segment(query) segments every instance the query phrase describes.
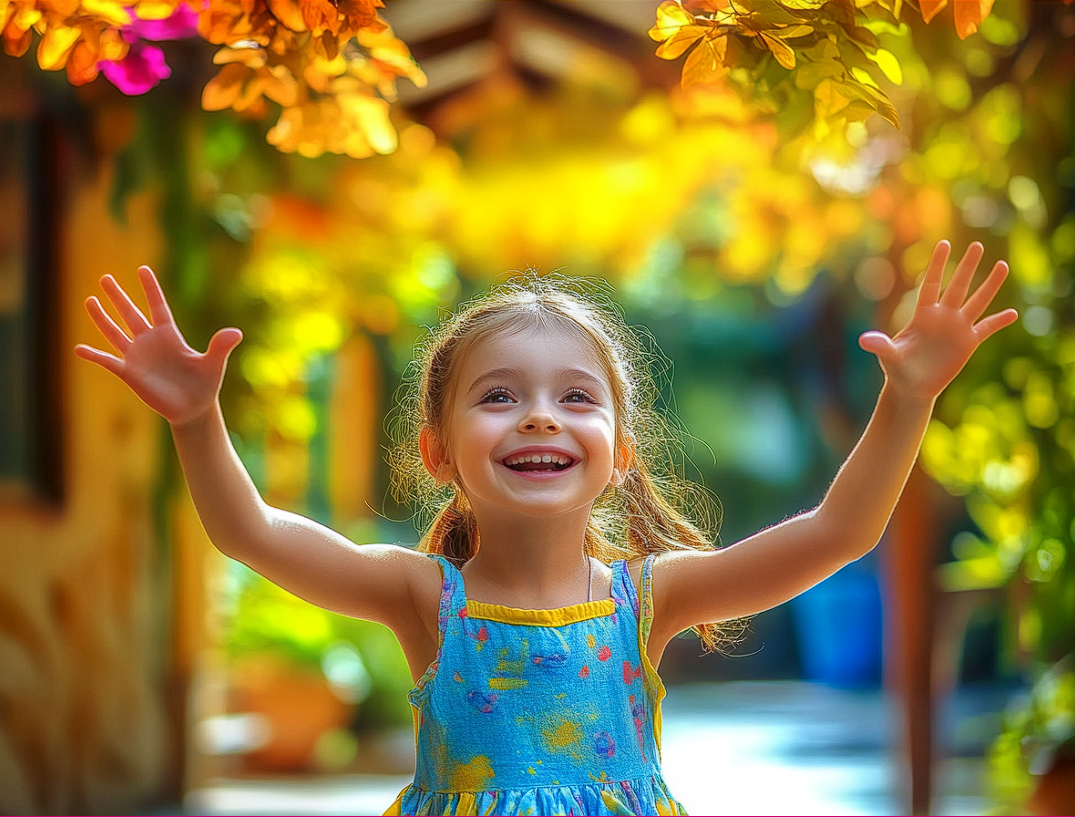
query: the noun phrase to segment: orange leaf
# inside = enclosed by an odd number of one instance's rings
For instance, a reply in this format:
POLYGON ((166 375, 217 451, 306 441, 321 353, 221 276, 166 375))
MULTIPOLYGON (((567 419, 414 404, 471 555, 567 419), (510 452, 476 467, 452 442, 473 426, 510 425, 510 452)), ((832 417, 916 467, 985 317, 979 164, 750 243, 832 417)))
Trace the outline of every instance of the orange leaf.
POLYGON ((76 45, 69 58, 66 65, 66 71, 69 82, 73 85, 78 86, 92 82, 98 75, 97 63, 98 57, 96 50, 90 47, 84 40, 76 45))
POLYGON ((656 56, 665 59, 672 60, 679 57, 699 40, 705 33, 702 27, 695 25, 688 25, 678 29, 666 40, 659 45, 656 51, 656 56))
POLYGON ((246 66, 238 63, 231 63, 224 66, 204 87, 202 95, 202 108, 208 111, 221 110, 230 106, 239 96, 245 83, 252 73, 246 66))
POLYGON ((934 17, 947 5, 948 0, 920 0, 920 5, 922 16, 926 23, 931 22, 934 17))
POLYGON ((727 73, 727 68, 724 63, 727 50, 728 41, 726 36, 706 37, 699 44, 688 56, 684 64, 681 82, 682 87, 687 88, 696 84, 706 84, 715 82, 727 73))
POLYGON ((306 20, 301 8, 303 4, 300 0, 268 0, 268 6, 271 12, 282 25, 294 32, 303 32, 307 30, 306 20))
POLYGON ((762 31, 759 35, 761 39, 772 53, 776 59, 781 65, 789 70, 794 69, 796 62, 794 51, 780 38, 762 31))
POLYGON ((990 14, 993 4, 993 0, 953 0, 954 17, 957 33, 961 39, 965 39, 972 34, 976 32, 983 19, 990 14))
POLYGON ((21 57, 28 51, 32 38, 32 29, 22 30, 15 26, 12 20, 5 29, 3 35, 5 53, 14 57, 21 57))
POLYGON ((305 23, 308 29, 316 35, 320 35, 324 32, 338 33, 341 20, 336 8, 329 0, 307 0, 300 4, 305 23))
POLYGON ((263 84, 261 91, 265 96, 285 107, 295 105, 298 100, 298 83, 287 67, 282 65, 277 65, 262 71, 263 84))

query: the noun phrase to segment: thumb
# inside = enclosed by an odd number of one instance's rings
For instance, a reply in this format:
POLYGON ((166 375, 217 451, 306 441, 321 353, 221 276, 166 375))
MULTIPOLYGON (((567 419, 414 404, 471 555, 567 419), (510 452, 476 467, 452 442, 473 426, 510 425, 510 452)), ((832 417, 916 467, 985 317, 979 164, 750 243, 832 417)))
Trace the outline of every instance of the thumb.
POLYGON ((884 361, 893 353, 894 347, 892 339, 885 333, 877 330, 874 330, 863 333, 859 338, 859 344, 860 348, 877 356, 879 360, 884 361))
POLYGON ((243 338, 242 331, 234 327, 228 327, 217 331, 210 339, 206 353, 207 357, 219 362, 221 369, 225 366, 232 351, 236 348, 243 338))

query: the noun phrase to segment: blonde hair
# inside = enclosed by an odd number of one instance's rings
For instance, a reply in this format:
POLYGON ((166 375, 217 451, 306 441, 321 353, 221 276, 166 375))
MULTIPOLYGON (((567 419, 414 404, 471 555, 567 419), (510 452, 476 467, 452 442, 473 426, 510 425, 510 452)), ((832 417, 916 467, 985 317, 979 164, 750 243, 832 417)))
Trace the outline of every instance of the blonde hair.
MULTIPOLYGON (((583 280, 531 274, 499 285, 463 305, 419 344, 397 417, 397 444, 392 456, 395 491, 398 497, 418 501, 429 518, 418 549, 442 555, 460 567, 479 550, 478 526, 465 494, 453 484, 439 485, 422 464, 418 439, 424 428, 440 446, 446 446, 447 417, 459 364, 471 349, 498 332, 555 324, 574 328, 590 342, 604 368, 613 396, 616 421, 615 448, 634 452, 621 485, 608 487, 595 503, 585 534, 584 552, 606 563, 675 550, 711 550, 719 527, 720 507, 714 496, 678 474, 678 428, 656 409, 658 390, 654 369, 666 367, 650 338, 628 327, 619 311, 603 292, 583 280)), ((704 624, 693 628, 709 651, 736 640, 725 631, 739 632, 741 628, 704 624)))

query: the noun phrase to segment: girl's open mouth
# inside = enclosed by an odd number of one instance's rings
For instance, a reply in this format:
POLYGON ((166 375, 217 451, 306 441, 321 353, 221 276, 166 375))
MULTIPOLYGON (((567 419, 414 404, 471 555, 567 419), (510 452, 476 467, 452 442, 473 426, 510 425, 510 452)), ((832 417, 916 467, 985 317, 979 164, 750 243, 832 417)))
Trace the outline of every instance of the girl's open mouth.
POLYGON ((510 469, 519 472, 538 472, 542 471, 549 472, 561 471, 570 467, 575 461, 571 458, 560 454, 540 453, 511 456, 505 459, 502 463, 510 469))

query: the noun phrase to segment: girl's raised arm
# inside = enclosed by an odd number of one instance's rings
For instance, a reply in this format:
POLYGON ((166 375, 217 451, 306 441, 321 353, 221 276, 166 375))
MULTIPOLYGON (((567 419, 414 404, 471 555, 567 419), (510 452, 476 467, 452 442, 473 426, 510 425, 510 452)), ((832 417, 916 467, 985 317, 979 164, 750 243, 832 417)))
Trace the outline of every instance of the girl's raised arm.
POLYGON ((1007 263, 999 260, 981 285, 967 296, 984 249, 979 243, 970 244, 946 288, 941 284, 950 249, 948 242, 941 241, 934 250, 910 321, 894 338, 873 330, 860 337, 860 347, 876 355, 886 376, 872 419, 818 506, 728 548, 710 552, 673 552, 660 557, 654 572, 654 637, 673 634, 695 624, 747 616, 783 603, 874 548, 883 533, 916 458, 938 394, 953 380, 985 338, 1016 321, 1017 313, 1010 309, 982 318, 1006 277, 1007 263))
POLYGON ((189 346, 177 327, 157 279, 147 266, 137 271, 150 309, 148 319, 111 275, 102 278, 101 286, 126 329, 112 318, 96 296, 86 299, 86 310, 115 355, 80 343, 75 354, 112 372, 169 422, 186 480, 200 518, 211 540, 222 552, 245 563, 285 589, 327 609, 384 623, 395 629, 403 641, 427 628, 428 611, 435 615, 440 572, 434 563, 420 554, 399 547, 369 546, 360 548, 338 534, 302 516, 274 508, 263 501, 231 443, 217 398, 229 355, 243 338, 238 328, 223 328, 213 336, 204 355, 189 346))

